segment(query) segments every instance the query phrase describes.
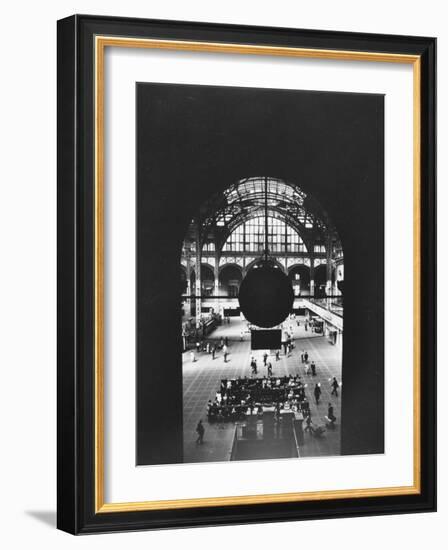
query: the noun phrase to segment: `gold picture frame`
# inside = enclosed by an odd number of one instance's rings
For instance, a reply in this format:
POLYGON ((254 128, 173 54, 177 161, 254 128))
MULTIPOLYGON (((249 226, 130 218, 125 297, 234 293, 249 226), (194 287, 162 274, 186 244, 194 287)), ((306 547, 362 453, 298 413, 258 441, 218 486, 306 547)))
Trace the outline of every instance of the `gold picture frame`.
MULTIPOLYGON (((111 32, 118 21, 106 18, 97 20, 76 16, 60 23, 60 42, 64 42, 64 36, 75 31, 83 47, 92 52, 91 66, 93 89, 92 103, 93 107, 94 185, 93 221, 94 235, 93 254, 93 331, 93 455, 92 460, 93 500, 91 513, 84 526, 73 524, 60 513, 60 527, 72 532, 110 530, 101 518, 127 514, 130 518, 134 512, 156 512, 223 507, 227 508, 294 503, 335 501, 340 502, 346 499, 380 499, 386 497, 407 497, 419 501, 426 492, 427 465, 422 472, 422 323, 422 240, 427 238, 423 223, 422 186, 428 186, 428 178, 422 179, 422 117, 427 124, 428 112, 422 113, 422 89, 428 95, 428 64, 418 42, 413 51, 404 52, 397 39, 390 37, 389 51, 375 51, 374 37, 366 50, 339 47, 330 40, 327 48, 290 45, 267 45, 251 43, 251 30, 247 30, 247 39, 236 43, 223 41, 222 35, 217 41, 205 40, 198 29, 198 39, 150 37, 155 23, 148 23, 147 36, 131 36, 124 22, 121 32, 111 32), (139 502, 106 502, 104 495, 105 474, 104 441, 104 198, 105 191, 104 178, 104 132, 105 52, 110 47, 167 50, 224 54, 307 58, 329 60, 392 63, 412 65, 413 75, 413 275, 414 318, 413 377, 414 388, 413 397, 413 484, 409 486, 255 495, 139 502), (110 32, 103 32, 110 25, 110 32), (425 73, 422 78, 422 62, 425 73)), ((341 44, 349 38, 342 35, 332 37, 341 44)), ((428 39, 426 50, 433 48, 434 42, 428 39)), ((132 520, 126 520, 125 529, 133 525, 132 520)), ((152 527, 149 516, 146 527, 152 527)), ((167 28, 170 22, 164 22, 167 28)))

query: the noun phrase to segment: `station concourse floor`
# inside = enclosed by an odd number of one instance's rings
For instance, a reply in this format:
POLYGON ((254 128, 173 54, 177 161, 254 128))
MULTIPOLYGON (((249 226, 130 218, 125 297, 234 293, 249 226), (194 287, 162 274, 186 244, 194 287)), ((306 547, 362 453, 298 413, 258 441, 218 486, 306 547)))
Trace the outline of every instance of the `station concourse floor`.
MULTIPOLYGON (((225 364, 222 352, 218 350, 214 359, 204 351, 196 354, 196 362, 192 363, 189 350, 183 353, 183 413, 184 463, 229 461, 231 453, 235 426, 234 422, 208 424, 206 410, 209 398, 213 401, 222 379, 226 379, 251 376, 250 359, 250 332, 245 332, 241 342, 241 330, 246 330, 246 322, 236 317, 230 317, 230 324, 225 323, 210 334, 207 340, 212 342, 227 337, 229 354, 225 364), (204 444, 196 445, 196 425, 201 418, 205 427, 204 444)), ((300 458, 323 456, 336 456, 340 454, 340 428, 342 387, 339 388, 339 397, 331 396, 330 380, 334 375, 341 383, 342 351, 342 339, 340 335, 337 345, 331 345, 326 337, 305 330, 304 323, 300 321, 300 326, 294 321, 286 321, 284 325, 293 327, 295 347, 290 357, 285 356, 282 351, 278 362, 273 355, 268 359, 272 364, 274 377, 299 374, 308 386, 306 390, 314 426, 324 425, 329 401, 333 406, 335 415, 337 419, 335 428, 326 430, 322 438, 316 438, 308 433, 304 433, 304 444, 299 447, 300 458), (316 363, 316 376, 307 375, 300 357, 302 350, 307 350, 310 360, 316 363), (322 392, 319 406, 315 402, 313 393, 314 383, 320 383, 322 392)), ((263 351, 253 351, 258 367, 257 377, 268 375, 262 361, 263 351)))

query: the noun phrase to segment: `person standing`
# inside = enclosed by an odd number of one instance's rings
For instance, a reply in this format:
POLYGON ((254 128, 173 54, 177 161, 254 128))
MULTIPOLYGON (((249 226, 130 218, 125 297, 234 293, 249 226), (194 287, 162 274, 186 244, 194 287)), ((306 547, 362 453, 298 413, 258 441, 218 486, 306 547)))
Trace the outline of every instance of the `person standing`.
POLYGON ((311 364, 311 372, 312 376, 316 376, 316 366, 314 361, 312 361, 311 364))
POLYGON ((308 360, 309 356, 307 351, 305 351, 304 354, 304 362, 307 363, 308 363, 308 360))
POLYGON ((267 364, 268 353, 267 355, 266 351, 263 355, 263 363, 265 367, 267 364))
POLYGON ((227 345, 224 344, 223 349, 224 363, 228 362, 227 361, 228 352, 228 348, 227 345))
POLYGON ((338 391, 339 385, 336 379, 336 377, 333 377, 333 379, 331 385, 332 388, 331 395, 336 395, 334 396, 338 397, 338 391))
POLYGON ((272 375, 272 364, 269 362, 267 366, 267 371, 268 377, 271 377, 272 375))
POLYGON ((216 345, 213 345, 211 350, 212 356, 212 360, 216 359, 215 358, 216 350, 216 345))
POLYGON ((285 356, 287 353, 287 347, 288 335, 286 331, 287 330, 283 330, 283 324, 282 327, 282 337, 281 344, 283 348, 284 354, 285 356))
POLYGON ((196 433, 197 431, 198 436, 196 440, 196 444, 203 444, 203 440, 205 431, 205 429, 202 422, 202 419, 200 419, 196 428, 196 433))
POLYGON ((333 426, 336 421, 336 418, 334 414, 334 409, 331 403, 328 403, 328 407, 327 418, 330 425, 331 426, 333 426))
POLYGON ((275 354, 276 360, 277 361, 281 360, 280 359, 280 350, 276 350, 275 354))
POLYGON ((193 363, 196 362, 196 359, 194 351, 192 350, 190 353, 191 362, 193 363))
POLYGON ((318 383, 315 385, 314 392, 315 399, 317 406, 319 403, 320 397, 322 392, 319 384, 318 383))

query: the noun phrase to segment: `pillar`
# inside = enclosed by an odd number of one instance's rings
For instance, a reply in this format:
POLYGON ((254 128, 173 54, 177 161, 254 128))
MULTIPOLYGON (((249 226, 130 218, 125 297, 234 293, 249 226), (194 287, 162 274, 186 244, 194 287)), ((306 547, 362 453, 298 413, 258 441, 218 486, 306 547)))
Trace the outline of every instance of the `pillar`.
POLYGON ((215 254, 214 277, 214 285, 215 307, 215 313, 219 313, 220 307, 218 296, 219 296, 219 262, 220 258, 217 240, 215 238, 215 254))
POLYGON ((198 225, 196 235, 196 327, 199 328, 201 316, 201 297, 202 293, 201 274, 201 260, 202 256, 201 251, 201 245, 199 227, 198 225))
POLYGON ((326 244, 325 242, 326 248, 326 291, 327 295, 333 294, 332 293, 331 268, 332 266, 332 237, 329 233, 326 238, 326 244))
POLYGON ((185 248, 186 268, 187 286, 186 293, 188 302, 186 310, 189 311, 189 316, 192 317, 193 303, 192 297, 191 278, 191 252, 190 245, 186 243, 185 248))
POLYGON ((314 296, 314 258, 315 257, 311 256, 310 261, 310 296, 314 296))

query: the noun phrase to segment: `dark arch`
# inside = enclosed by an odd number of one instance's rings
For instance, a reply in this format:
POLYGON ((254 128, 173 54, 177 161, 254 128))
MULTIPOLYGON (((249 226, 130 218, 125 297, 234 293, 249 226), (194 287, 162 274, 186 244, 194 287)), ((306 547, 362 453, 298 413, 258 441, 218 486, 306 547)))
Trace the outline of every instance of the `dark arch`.
MULTIPOLYGON (((239 203, 222 201, 223 217, 208 221, 208 213, 201 210, 205 197, 224 192, 231 182, 256 174, 275 175, 300 184, 305 194, 312 193, 327 212, 344 242, 347 275, 346 302, 347 322, 344 337, 344 400, 342 418, 338 423, 342 454, 362 454, 383 451, 384 411, 382 303, 383 293, 383 242, 378 237, 383 229, 383 194, 377 192, 383 183, 384 146, 384 98, 375 94, 354 94, 289 90, 274 90, 234 87, 161 85, 156 87, 139 87, 139 94, 150 116, 142 117, 139 154, 138 173, 139 200, 137 206, 139 260, 142 253, 148 261, 139 261, 139 289, 138 335, 142 335, 138 347, 138 403, 150 404, 139 417, 137 429, 147 439, 139 445, 137 464, 182 463, 183 436, 182 423, 176 432, 176 424, 182 421, 182 371, 178 344, 180 337, 163 322, 174 318, 178 307, 164 290, 159 270, 154 269, 154 265, 167 266, 162 272, 168 277, 179 272, 169 268, 173 247, 176 252, 192 218, 206 230, 220 229, 228 221, 227 214, 238 213, 239 203), (159 387, 170 387, 169 413, 161 424, 158 414, 166 408, 166 396, 159 387), (156 208, 166 204, 169 235, 163 225, 165 220, 156 208), (359 391, 359 379, 377 399, 366 400, 364 391, 359 391), (372 268, 367 270, 361 248, 368 251, 372 268), (151 140, 153 128, 161 130, 156 140, 151 140), (362 285, 352 283, 364 273, 362 285), (149 154, 144 154, 149 142, 152 148, 149 154), (266 120, 272 123, 266 132, 266 120), (150 174, 150 182, 142 181, 150 174), (162 101, 167 108, 159 109, 162 101)), ((304 210, 311 205, 304 201, 304 210)))
POLYGON ((327 270, 326 264, 320 264, 314 268, 314 291, 316 296, 320 296, 325 295, 326 281, 327 283, 326 272, 326 268, 327 270))
POLYGON ((214 270, 212 266, 210 264, 206 263, 201 263, 201 280, 214 280, 214 270))
POLYGON ((292 283, 295 296, 299 295, 304 292, 309 292, 310 288, 310 268, 304 264, 295 264, 288 269, 288 276, 292 283))
POLYGON ((214 290, 214 270, 210 264, 202 263, 201 266, 201 281, 202 295, 209 296, 213 294, 214 290))
POLYGON ((240 266, 236 264, 226 264, 220 269, 219 276, 219 282, 220 288, 224 295, 232 297, 237 297, 239 289, 242 279, 242 270, 240 266))
POLYGON ((243 270, 243 268, 238 264, 230 262, 227 262, 219 267, 219 277, 221 277, 221 273, 227 268, 229 267, 238 269, 240 272, 242 278, 243 270))

